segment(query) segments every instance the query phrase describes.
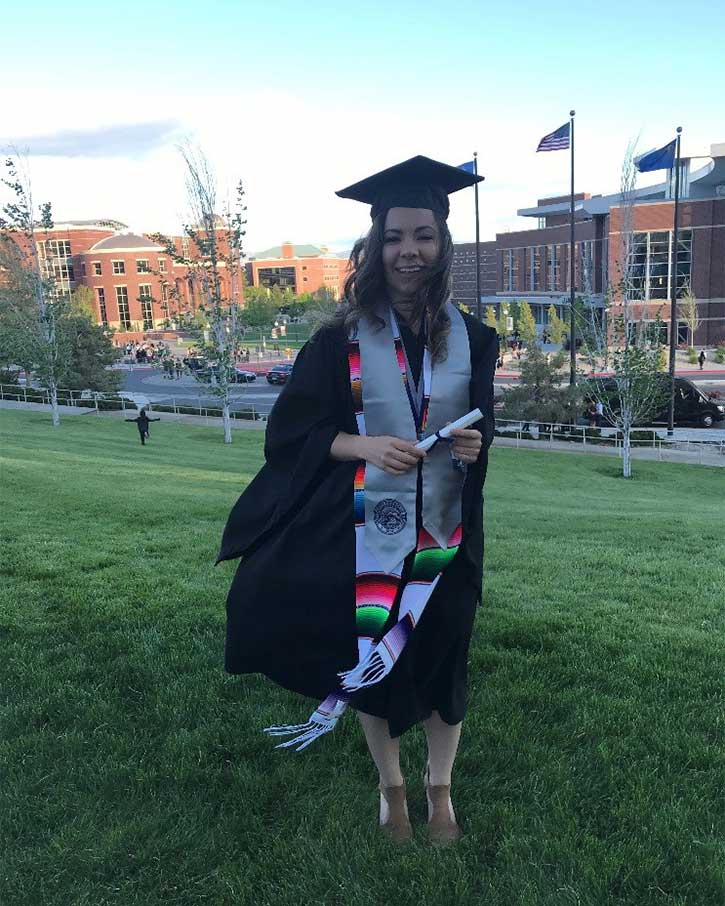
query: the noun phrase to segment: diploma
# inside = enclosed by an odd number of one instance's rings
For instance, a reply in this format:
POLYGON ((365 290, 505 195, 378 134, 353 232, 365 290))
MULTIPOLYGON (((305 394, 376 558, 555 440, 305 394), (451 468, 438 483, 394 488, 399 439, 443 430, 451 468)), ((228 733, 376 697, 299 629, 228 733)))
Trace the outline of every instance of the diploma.
POLYGON ((425 451, 429 449, 440 439, 444 439, 449 437, 452 430, 460 428, 466 428, 471 425, 482 419, 483 415, 479 409, 475 409, 453 422, 440 429, 435 433, 428 436, 416 444, 416 448, 425 451))

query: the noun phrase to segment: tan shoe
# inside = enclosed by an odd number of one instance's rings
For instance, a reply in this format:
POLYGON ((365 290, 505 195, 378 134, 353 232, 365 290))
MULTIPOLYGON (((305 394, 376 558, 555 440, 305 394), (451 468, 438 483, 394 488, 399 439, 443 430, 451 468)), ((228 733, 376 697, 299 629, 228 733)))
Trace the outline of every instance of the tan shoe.
POLYGON ((446 846, 459 840, 463 835, 461 829, 457 823, 450 798, 451 785, 430 785, 429 780, 429 765, 423 775, 428 805, 428 831, 431 842, 437 846, 446 846))
POLYGON ((406 799, 405 784, 397 786, 385 787, 381 784, 379 785, 380 795, 380 827, 395 843, 401 843, 412 839, 413 833, 409 819, 406 799))

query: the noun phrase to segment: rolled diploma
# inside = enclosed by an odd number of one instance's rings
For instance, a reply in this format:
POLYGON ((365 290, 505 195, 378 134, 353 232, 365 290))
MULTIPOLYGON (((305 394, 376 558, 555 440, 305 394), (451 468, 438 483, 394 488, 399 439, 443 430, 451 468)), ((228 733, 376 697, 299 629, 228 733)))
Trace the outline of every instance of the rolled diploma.
MULTIPOLYGON (((445 438, 449 437, 451 431, 458 428, 465 428, 475 423, 483 418, 482 412, 478 408, 468 413, 455 421, 438 430, 441 438, 445 438)), ((437 434, 432 434, 420 441, 415 446, 419 449, 425 451, 429 449, 435 444, 438 439, 437 434)))

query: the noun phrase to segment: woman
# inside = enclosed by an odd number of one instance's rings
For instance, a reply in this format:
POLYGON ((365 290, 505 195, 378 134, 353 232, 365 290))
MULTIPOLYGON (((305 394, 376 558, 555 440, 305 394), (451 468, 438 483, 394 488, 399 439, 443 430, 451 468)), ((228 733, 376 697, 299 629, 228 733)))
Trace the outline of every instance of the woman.
POLYGON ((496 331, 459 312, 447 301, 453 248, 447 225, 448 194, 479 179, 458 169, 418 156, 337 193, 372 205, 372 228, 353 250, 344 301, 335 318, 304 346, 269 418, 265 447, 266 463, 232 510, 217 561, 243 556, 227 599, 226 670, 231 673, 261 672, 286 688, 322 700, 305 725, 267 728, 274 735, 293 737, 280 745, 304 747, 332 728, 349 705, 358 713, 380 780, 380 826, 398 841, 412 836, 399 759, 399 736, 420 721, 427 735, 429 759, 424 779, 428 798, 430 836, 439 845, 461 837, 450 798, 451 774, 466 705, 466 662, 482 571, 482 489, 493 428, 493 376, 497 354, 496 331), (440 442, 424 453, 415 442, 477 407, 485 416, 474 427, 453 430, 450 444, 440 442))

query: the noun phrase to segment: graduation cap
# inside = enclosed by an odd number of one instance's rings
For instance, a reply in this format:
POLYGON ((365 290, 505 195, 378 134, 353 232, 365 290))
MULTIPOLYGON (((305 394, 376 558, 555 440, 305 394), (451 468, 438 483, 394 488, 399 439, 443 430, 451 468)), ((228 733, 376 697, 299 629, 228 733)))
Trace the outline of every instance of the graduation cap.
POLYGON ((419 155, 384 170, 336 192, 339 197, 348 198, 372 205, 370 218, 374 219, 378 214, 393 207, 420 208, 429 209, 446 219, 449 212, 449 194, 483 181, 483 177, 432 159, 419 155))

